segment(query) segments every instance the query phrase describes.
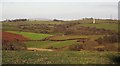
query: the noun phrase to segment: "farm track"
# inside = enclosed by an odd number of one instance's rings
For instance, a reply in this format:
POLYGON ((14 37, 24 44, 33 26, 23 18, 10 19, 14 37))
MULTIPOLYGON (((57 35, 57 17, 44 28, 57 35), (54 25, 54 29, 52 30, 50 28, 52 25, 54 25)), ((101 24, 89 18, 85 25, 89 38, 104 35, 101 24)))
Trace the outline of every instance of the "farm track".
POLYGON ((51 49, 47 49, 37 48, 27 48, 27 50, 32 51, 56 51, 51 49))

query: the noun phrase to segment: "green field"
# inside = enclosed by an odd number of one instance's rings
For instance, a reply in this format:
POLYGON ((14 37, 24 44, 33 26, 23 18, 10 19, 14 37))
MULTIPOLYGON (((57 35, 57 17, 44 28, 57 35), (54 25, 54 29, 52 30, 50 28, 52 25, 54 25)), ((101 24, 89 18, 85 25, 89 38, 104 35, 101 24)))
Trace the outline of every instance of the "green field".
POLYGON ((102 28, 112 30, 118 31, 118 24, 80 24, 77 26, 82 26, 91 27, 102 28))
POLYGON ((44 52, 40 51, 35 51, 37 52, 31 51, 3 51, 2 62, 4 64, 112 64, 117 63, 120 61, 117 59, 120 59, 120 54, 119 54, 116 52, 105 52, 89 51, 67 51, 57 52, 59 51, 55 52, 43 51, 44 52))
POLYGON ((14 31, 12 30, 16 31, 20 31, 21 29, 16 26, 6 24, 2 24, 2 30, 5 31, 12 31, 10 30, 14 31))
POLYGON ((95 39, 105 36, 103 35, 80 35, 82 36, 78 35, 67 35, 61 36, 57 35, 59 36, 54 36, 48 39, 51 40, 63 40, 72 39, 85 38, 95 39))
POLYGON ((9 32, 17 34, 23 35, 23 36, 33 40, 38 40, 43 39, 49 36, 53 36, 52 35, 46 34, 37 33, 27 32, 13 31, 6 31, 9 32))
POLYGON ((30 47, 30 48, 51 48, 51 49, 54 49, 54 48, 60 48, 65 46, 68 46, 76 43, 76 42, 75 40, 69 40, 69 41, 28 41, 28 42, 25 42, 26 46, 29 48, 30 47), (52 47, 52 48, 51 47, 52 47))

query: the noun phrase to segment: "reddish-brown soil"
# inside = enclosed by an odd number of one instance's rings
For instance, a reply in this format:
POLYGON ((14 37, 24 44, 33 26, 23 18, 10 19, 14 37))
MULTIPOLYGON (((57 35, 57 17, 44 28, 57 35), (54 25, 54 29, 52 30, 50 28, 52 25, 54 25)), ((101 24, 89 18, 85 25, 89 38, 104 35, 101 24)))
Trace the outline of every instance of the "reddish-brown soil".
POLYGON ((2 33, 2 40, 12 41, 16 40, 23 41, 29 40, 29 39, 24 37, 24 36, 12 33, 7 32, 0 32, 0 35, 2 33))

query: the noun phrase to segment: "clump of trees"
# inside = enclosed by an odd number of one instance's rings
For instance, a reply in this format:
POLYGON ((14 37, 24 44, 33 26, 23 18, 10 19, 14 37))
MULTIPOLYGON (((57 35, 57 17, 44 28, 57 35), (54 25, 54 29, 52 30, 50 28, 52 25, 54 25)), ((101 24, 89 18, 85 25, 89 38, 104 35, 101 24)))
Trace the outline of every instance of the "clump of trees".
POLYGON ((12 20, 8 19, 2 22, 16 22, 23 21, 27 21, 29 19, 16 19, 12 20))
POLYGON ((53 19, 54 20, 52 21, 63 22, 63 20, 53 19))
POLYGON ((27 49, 25 44, 23 43, 25 42, 20 41, 16 39, 17 40, 12 41, 4 40, 2 40, 2 50, 23 50, 27 49))

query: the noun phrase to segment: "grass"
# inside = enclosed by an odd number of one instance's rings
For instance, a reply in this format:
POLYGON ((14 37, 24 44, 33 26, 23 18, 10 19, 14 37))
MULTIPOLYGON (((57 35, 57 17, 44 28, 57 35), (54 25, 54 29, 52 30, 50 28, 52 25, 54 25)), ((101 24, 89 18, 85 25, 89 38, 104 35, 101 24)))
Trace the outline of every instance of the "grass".
POLYGON ((29 27, 34 25, 36 24, 40 25, 38 24, 49 24, 49 26, 54 24, 58 25, 56 24, 63 24, 63 22, 49 21, 28 21, 24 22, 23 20, 23 22, 21 21, 19 22, 2 22, 2 24, 3 28, 1 28, 5 31, 17 31, 22 30, 17 26, 22 25, 29 25, 29 27))
POLYGON ((27 47, 38 48, 46 48, 53 43, 56 43, 52 41, 27 41, 29 42, 25 42, 25 43, 27 47))
POLYGON ((77 42, 72 40, 70 41, 31 41, 25 42, 25 43, 27 47, 38 48, 51 48, 49 47, 56 48, 61 48, 62 47, 71 45, 76 43, 77 42))
POLYGON ((48 39, 53 40, 62 40, 71 39, 84 38, 96 39, 100 37, 103 37, 103 35, 83 35, 79 36, 75 35, 66 35, 62 36, 55 36, 48 39))
POLYGON ((119 54, 116 52, 105 52, 89 51, 67 51, 57 52, 41 51, 35 51, 37 52, 31 51, 3 51, 2 56, 3 54, 2 59, 2 63, 5 64, 113 64, 117 62, 112 61, 117 59, 115 59, 116 57, 114 56, 120 56, 120 54, 119 54))
POLYGON ((104 28, 105 29, 118 31, 118 24, 81 24, 78 26, 80 26, 92 27, 101 28, 99 29, 104 28))
POLYGON ((2 24, 2 30, 5 31, 12 31, 10 30, 19 31, 21 29, 16 26, 12 25, 6 25, 2 24))
POLYGON ((38 40, 43 39, 49 36, 53 36, 52 35, 46 34, 37 33, 27 32, 13 31, 6 31, 9 32, 22 35, 25 37, 29 38, 33 40, 38 40))
POLYGON ((52 44, 54 45, 50 45, 54 48, 61 48, 62 47, 71 45, 76 43, 76 41, 74 40, 68 40, 70 41, 65 41, 54 43, 52 44))

